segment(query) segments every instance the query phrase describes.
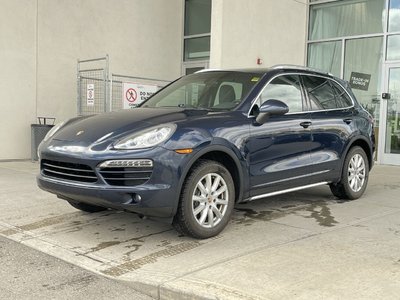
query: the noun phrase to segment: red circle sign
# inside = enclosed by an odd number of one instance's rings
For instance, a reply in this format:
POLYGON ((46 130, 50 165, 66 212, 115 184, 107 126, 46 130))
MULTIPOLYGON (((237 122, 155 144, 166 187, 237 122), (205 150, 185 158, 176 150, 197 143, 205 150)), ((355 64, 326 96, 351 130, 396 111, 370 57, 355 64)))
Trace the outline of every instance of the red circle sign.
POLYGON ((135 90, 136 89, 130 88, 126 91, 126 100, 132 103, 137 99, 137 94, 135 90))

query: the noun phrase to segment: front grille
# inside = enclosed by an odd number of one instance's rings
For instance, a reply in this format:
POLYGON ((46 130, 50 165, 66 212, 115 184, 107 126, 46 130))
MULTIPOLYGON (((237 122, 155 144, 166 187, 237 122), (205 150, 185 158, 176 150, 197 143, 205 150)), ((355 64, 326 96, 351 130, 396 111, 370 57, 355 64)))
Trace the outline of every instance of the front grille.
POLYGON ((135 186, 143 184, 149 180, 152 174, 152 167, 108 167, 106 168, 100 168, 100 173, 105 181, 110 185, 117 186, 135 186))
POLYGON ((73 163, 69 163, 49 160, 41 160, 41 170, 42 174, 46 176, 55 178, 88 183, 93 183, 97 181, 97 177, 96 174, 91 167, 86 165, 73 163))

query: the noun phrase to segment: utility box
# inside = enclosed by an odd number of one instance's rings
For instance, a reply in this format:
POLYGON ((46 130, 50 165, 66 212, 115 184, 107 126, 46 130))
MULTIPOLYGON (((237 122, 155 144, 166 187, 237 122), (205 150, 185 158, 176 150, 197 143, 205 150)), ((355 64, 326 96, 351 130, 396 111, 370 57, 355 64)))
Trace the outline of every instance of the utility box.
POLYGON ((49 117, 38 117, 38 123, 36 124, 31 124, 31 160, 34 161, 38 161, 38 156, 37 152, 39 144, 40 144, 46 135, 51 129, 54 126, 55 118, 49 117), (51 122, 51 124, 48 123, 51 122))

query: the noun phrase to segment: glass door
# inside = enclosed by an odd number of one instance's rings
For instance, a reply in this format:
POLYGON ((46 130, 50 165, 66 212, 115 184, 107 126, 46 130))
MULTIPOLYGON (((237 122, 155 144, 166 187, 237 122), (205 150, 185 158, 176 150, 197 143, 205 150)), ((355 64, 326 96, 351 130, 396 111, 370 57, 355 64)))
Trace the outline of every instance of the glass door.
POLYGON ((187 62, 183 63, 182 68, 182 75, 187 75, 192 74, 203 69, 209 68, 208 67, 208 61, 198 61, 196 62, 187 62))
POLYGON ((379 145, 381 157, 380 161, 384 164, 391 164, 400 165, 400 63, 394 64, 387 65, 385 75, 385 83, 384 94, 382 94, 382 99, 381 120, 382 120, 380 128, 381 128, 379 145))

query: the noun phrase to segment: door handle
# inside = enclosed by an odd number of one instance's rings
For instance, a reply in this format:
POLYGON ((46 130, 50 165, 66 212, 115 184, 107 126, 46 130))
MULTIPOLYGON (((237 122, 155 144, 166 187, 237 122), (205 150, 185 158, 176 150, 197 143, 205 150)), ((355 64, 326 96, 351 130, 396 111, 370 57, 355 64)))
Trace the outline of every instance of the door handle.
POLYGON ((343 119, 343 122, 347 123, 345 124, 349 124, 353 121, 352 120, 351 118, 345 118, 347 119, 343 119))
POLYGON ((307 121, 300 123, 300 127, 301 126, 304 128, 308 128, 311 124, 312 126, 312 122, 308 121, 307 121))

